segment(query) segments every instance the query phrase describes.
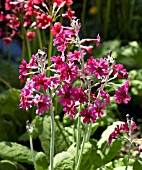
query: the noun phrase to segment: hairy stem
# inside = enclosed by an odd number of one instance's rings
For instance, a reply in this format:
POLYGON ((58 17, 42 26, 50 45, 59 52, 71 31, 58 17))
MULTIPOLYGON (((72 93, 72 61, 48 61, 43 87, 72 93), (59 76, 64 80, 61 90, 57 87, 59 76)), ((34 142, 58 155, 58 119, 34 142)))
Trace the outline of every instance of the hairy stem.
POLYGON ((51 125, 51 132, 50 147, 50 170, 53 170, 53 165, 54 151, 54 114, 53 110, 52 95, 52 91, 50 91, 50 96, 51 102, 50 107, 50 111, 51 125))
POLYGON ((28 135, 30 136, 30 145, 32 157, 33 162, 34 166, 34 169, 37 170, 36 165, 34 152, 33 147, 32 135, 28 135))

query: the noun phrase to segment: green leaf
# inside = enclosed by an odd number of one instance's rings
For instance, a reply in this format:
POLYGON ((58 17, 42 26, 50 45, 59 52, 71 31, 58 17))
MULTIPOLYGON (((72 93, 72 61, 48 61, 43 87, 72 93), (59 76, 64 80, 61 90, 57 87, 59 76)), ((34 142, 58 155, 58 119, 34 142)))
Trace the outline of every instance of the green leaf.
MULTIPOLYGON (((57 120, 55 118, 55 122, 54 126, 55 130, 54 134, 55 142, 55 154, 59 153, 63 151, 66 151, 70 144, 70 142, 68 134, 65 130, 61 123, 57 120)), ((50 153, 50 118, 49 116, 45 116, 43 119, 42 130, 41 134, 39 136, 41 143, 43 149, 48 159, 49 159, 50 153)))
POLYGON ((47 170, 48 168, 48 162, 49 162, 46 157, 46 155, 42 152, 38 152, 35 157, 36 165, 37 170, 47 170))
POLYGON ((32 159, 31 153, 30 149, 22 145, 12 142, 0 142, 0 158, 10 160, 16 162, 22 162, 26 163, 33 164, 32 159))
MULTIPOLYGON (((93 147, 95 146, 91 143, 85 143, 82 157, 80 168, 82 170, 94 170, 103 165, 103 162, 99 153, 98 152, 96 147, 93 147)), ((75 160, 76 153, 76 149, 75 144, 72 144, 67 151, 68 152, 72 155, 72 158, 73 156, 75 160)))
POLYGON ((142 169, 142 152, 137 160, 136 158, 136 160, 133 165, 133 170, 137 170, 142 169))
POLYGON ((17 163, 9 161, 10 160, 4 160, 0 161, 0 170, 9 170, 7 169, 12 170, 25 170, 25 168, 21 165, 17 163))
POLYGON ((9 89, 0 94, 0 130, 1 134, 0 137, 0 141, 14 141, 18 140, 18 137, 20 133, 25 130, 25 123, 29 116, 28 115, 25 111, 19 109, 20 94, 20 90, 14 89, 9 89))
POLYGON ((67 152, 62 152, 58 154, 54 157, 54 170, 73 170, 74 164, 74 158, 71 153, 67 152))
POLYGON ((99 149, 101 150, 102 156, 104 163, 108 163, 109 162, 113 159, 118 155, 119 155, 119 152, 122 146, 122 141, 114 140, 113 141, 109 147, 108 145, 108 141, 109 135, 113 132, 116 125, 122 124, 122 122, 118 121, 119 122, 114 122, 113 125, 107 127, 107 129, 102 133, 101 138, 98 142, 98 144, 97 144, 99 149))

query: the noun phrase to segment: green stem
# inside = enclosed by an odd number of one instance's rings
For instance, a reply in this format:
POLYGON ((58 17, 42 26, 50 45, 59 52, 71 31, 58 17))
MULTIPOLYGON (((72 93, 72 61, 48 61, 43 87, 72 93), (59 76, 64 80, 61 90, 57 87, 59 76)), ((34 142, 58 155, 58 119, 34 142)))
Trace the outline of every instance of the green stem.
POLYGON ((25 39, 23 37, 22 42, 22 61, 24 59, 25 51, 25 39))
POLYGON ((32 158, 35 170, 37 170, 36 165, 34 153, 33 146, 32 135, 28 135, 30 136, 30 145, 32 156, 32 158))
POLYGON ((83 153, 83 151, 86 139, 86 134, 88 127, 87 125, 86 130, 84 134, 83 140, 81 145, 81 149, 79 155, 77 164, 75 168, 75 170, 79 170, 80 166, 83 153))
POLYGON ((130 129, 129 136, 129 145, 128 156, 126 164, 126 166, 125 170, 129 169, 128 168, 130 156, 131 149, 132 143, 132 131, 130 126, 130 128, 129 131, 130 129))
POLYGON ((54 151, 54 114, 53 110, 52 95, 52 91, 50 91, 51 104, 50 105, 50 111, 51 125, 51 134, 50 149, 50 170, 53 170, 53 165, 54 151))
POLYGON ((43 47, 46 47, 46 34, 45 30, 41 30, 42 38, 43 42, 42 40, 43 44, 43 47))
MULTIPOLYGON (((50 58, 52 54, 52 46, 53 38, 51 30, 50 32, 49 39, 48 52, 48 66, 50 67, 51 66, 51 62, 50 58)), ((47 72, 48 77, 50 77, 50 70, 48 70, 48 74, 47 72)), ((52 23, 50 26, 50 31, 52 27, 52 23)))
POLYGON ((104 37, 106 40, 107 35, 109 22, 110 18, 111 4, 111 0, 107 0, 107 3, 105 16, 104 29, 104 37))
POLYGON ((12 85, 11 87, 10 84, 2 78, 0 76, 0 81, 4 83, 9 89, 12 89, 12 85))
POLYGON ((10 45, 8 47, 8 77, 10 81, 11 79, 11 58, 10 45))
POLYGON ((76 142, 76 155, 75 162, 77 165, 79 153, 80 148, 80 144, 81 132, 80 126, 81 124, 81 119, 78 115, 77 131, 76 142))
POLYGON ((38 24, 37 26, 37 33, 39 44, 40 49, 42 50, 43 47, 42 42, 40 30, 38 27, 38 24))

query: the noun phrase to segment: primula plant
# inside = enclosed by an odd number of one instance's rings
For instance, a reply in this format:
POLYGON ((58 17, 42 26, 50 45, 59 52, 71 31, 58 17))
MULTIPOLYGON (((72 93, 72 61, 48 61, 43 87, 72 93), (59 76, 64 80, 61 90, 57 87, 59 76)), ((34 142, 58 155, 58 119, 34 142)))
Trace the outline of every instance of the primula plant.
MULTIPOLYGON (((37 153, 33 150, 34 127, 34 120, 31 124, 28 122, 26 127, 30 138, 30 144, 32 155, 32 161, 36 170, 51 169, 68 169, 77 170, 82 169, 84 161, 84 153, 87 147, 96 148, 89 150, 90 153, 95 154, 94 158, 101 162, 98 164, 93 162, 89 165, 85 165, 84 169, 88 170, 99 168, 108 162, 100 156, 101 154, 97 150, 97 144, 91 144, 92 139, 90 138, 93 132, 93 127, 97 127, 104 115, 107 115, 107 110, 111 105, 111 96, 113 96, 114 100, 117 104, 126 103, 127 105, 131 98, 128 93, 130 82, 130 78, 128 77, 128 73, 122 64, 117 64, 116 60, 111 51, 102 58, 96 58, 96 56, 91 55, 94 46, 100 47, 100 34, 96 35, 96 38, 87 38, 83 39, 80 35, 81 31, 81 23, 69 6, 73 4, 73 0, 28 0, 30 1, 18 0, 14 1, 7 0, 5 4, 6 10, 10 11, 10 13, 5 15, 1 11, 0 16, 1 21, 7 26, 7 31, 0 29, 0 35, 4 36, 3 40, 7 45, 11 42, 13 37, 16 35, 22 37, 23 45, 22 61, 19 68, 19 78, 21 82, 25 82, 20 95, 20 102, 19 107, 28 110, 35 110, 35 117, 40 117, 44 122, 50 115, 50 134, 46 134, 50 140, 50 156, 48 157, 42 153, 39 159, 36 157, 37 153), (59 152, 55 151, 57 141, 55 140, 56 136, 56 125, 55 112, 58 112, 59 105, 63 107, 62 112, 65 117, 69 117, 73 123, 71 131, 73 130, 71 140, 69 140, 69 148, 63 149, 59 152), (35 49, 38 51, 31 55, 30 41, 33 41, 36 36, 37 35, 40 49, 35 49), (45 40, 46 36, 45 31, 43 38, 40 34, 43 30, 48 30, 50 35, 47 37, 48 47, 43 47, 47 45, 45 40), (28 60, 24 59, 25 41, 28 49, 28 60), (44 161, 47 161, 46 167, 39 162, 44 156, 44 161), (118 79, 125 80, 123 84, 118 84, 118 79), (61 22, 65 17, 67 22, 61 22), (46 160, 50 157, 50 161, 46 160), (63 159, 67 159, 67 162, 63 159), (63 155, 65 153, 68 155, 63 155)), ((127 122, 116 126, 114 132, 107 134, 108 145, 110 146, 114 139, 119 135, 129 142, 128 160, 126 162, 126 170, 128 169, 130 154, 130 150, 133 142, 132 139, 132 131, 136 129, 136 125, 134 121, 127 117, 127 122), (128 133, 128 137, 122 136, 123 132, 128 133)), ((40 134, 36 135, 42 140, 40 134)))

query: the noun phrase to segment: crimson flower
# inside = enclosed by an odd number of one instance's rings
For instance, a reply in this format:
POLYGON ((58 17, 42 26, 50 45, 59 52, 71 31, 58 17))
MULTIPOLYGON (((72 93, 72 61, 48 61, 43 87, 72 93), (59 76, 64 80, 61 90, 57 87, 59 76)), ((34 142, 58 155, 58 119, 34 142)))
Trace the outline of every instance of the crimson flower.
POLYGON ((117 91, 115 93, 114 97, 115 101, 119 104, 123 102, 126 104, 131 100, 131 98, 128 94, 129 84, 130 79, 127 79, 125 83, 122 87, 119 87, 117 91))
POLYGON ((20 108, 24 108, 27 109, 32 107, 33 99, 33 91, 30 90, 26 88, 23 88, 21 92, 21 97, 19 106, 20 108))
POLYGON ((60 22, 56 22, 54 25, 53 27, 52 25, 51 31, 53 36, 57 36, 55 35, 59 34, 60 30, 61 32, 62 26, 60 22))
POLYGON ((98 59, 94 59, 93 55, 92 57, 89 58, 87 62, 86 68, 90 74, 94 74, 94 76, 98 79, 104 78, 103 77, 108 75, 109 71, 108 73, 108 67, 109 67, 106 61, 107 60, 105 60, 102 58, 98 59))
POLYGON ((74 100, 74 96, 73 98, 75 91, 75 90, 73 86, 71 85, 73 84, 70 84, 66 83, 62 86, 63 87, 58 89, 58 93, 55 95, 60 96, 62 97, 58 100, 63 106, 70 106, 74 100))
POLYGON ((69 62, 69 64, 65 63, 63 67, 62 69, 61 67, 60 74, 60 80, 62 81, 66 81, 73 82, 76 77, 77 77, 78 73, 78 66, 73 63, 74 62, 69 62))
POLYGON ((35 35, 35 32, 29 31, 27 34, 28 41, 29 39, 30 41, 34 39, 35 35))
MULTIPOLYGON (((67 54, 68 59, 72 61, 77 60, 79 63, 81 59, 81 57, 80 52, 75 50, 74 53, 70 52, 67 54)), ((82 50, 82 55, 84 58, 85 53, 86 54, 84 50, 82 50)))
POLYGON ((128 78, 128 73, 122 64, 117 64, 113 65, 112 69, 113 67, 113 73, 111 74, 116 75, 117 75, 118 78, 128 78))
POLYGON ((48 81, 45 74, 37 74, 39 75, 34 75, 32 79, 33 83, 34 81, 33 87, 37 90, 39 91, 41 88, 42 86, 45 91, 48 87, 49 86, 48 81))
POLYGON ((50 26, 50 24, 52 21, 52 16, 48 15, 44 13, 40 14, 42 15, 38 15, 37 18, 36 16, 39 28, 45 29, 50 26))
POLYGON ((76 11, 72 11, 69 7, 67 11, 65 14, 62 14, 62 17, 66 17, 70 19, 70 20, 74 18, 75 18, 75 14, 74 16, 75 12, 76 11))
POLYGON ((65 115, 70 115, 70 120, 71 118, 72 120, 77 112, 77 108, 76 110, 75 103, 73 101, 72 104, 65 107, 63 110, 65 113, 65 115))
POLYGON ((49 109, 50 103, 50 99, 47 95, 43 95, 41 92, 39 96, 37 93, 34 99, 34 105, 37 106, 36 114, 43 115, 43 113, 49 109))
POLYGON ((81 111, 79 116, 82 117, 84 117, 83 122, 88 124, 92 122, 90 121, 96 122, 96 114, 92 111, 87 108, 83 108, 82 111, 81 111))

